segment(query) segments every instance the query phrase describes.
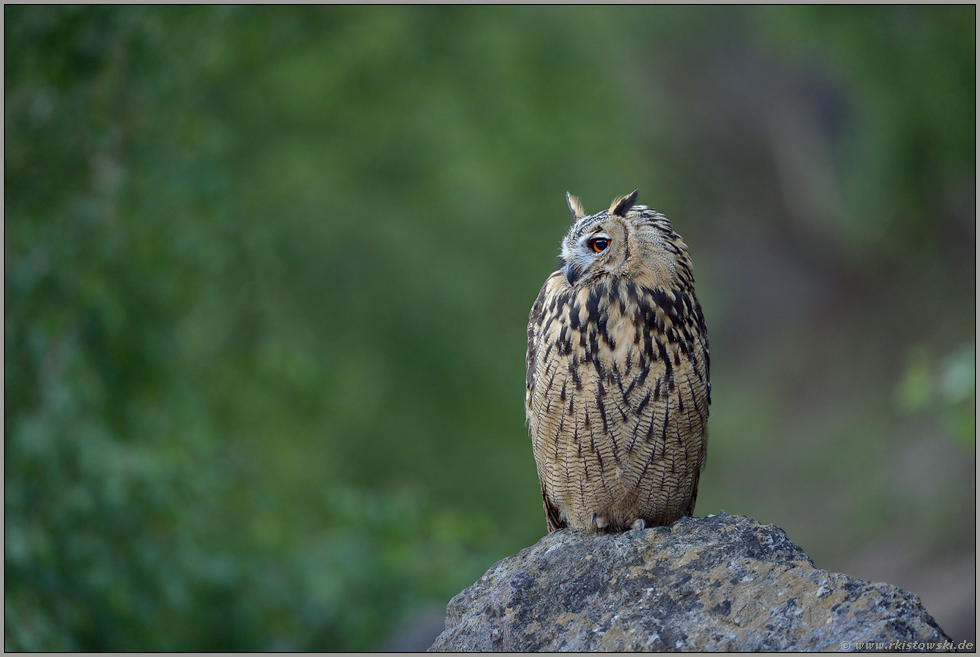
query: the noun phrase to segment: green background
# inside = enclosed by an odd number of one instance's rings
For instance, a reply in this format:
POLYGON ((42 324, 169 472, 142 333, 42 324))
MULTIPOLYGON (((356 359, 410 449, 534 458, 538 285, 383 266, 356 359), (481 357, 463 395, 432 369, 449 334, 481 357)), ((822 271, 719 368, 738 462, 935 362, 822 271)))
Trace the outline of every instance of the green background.
POLYGON ((665 212, 689 245, 712 346, 711 439, 696 513, 738 512, 781 527, 823 567, 869 578, 920 572, 910 584, 954 639, 974 639, 975 479, 975 6, 805 8, 5 7, 5 442, 5 648, 16 650, 355 650, 381 647, 421 610, 438 609, 499 559, 535 542, 546 531, 522 405, 527 315, 571 221, 563 195, 571 190, 591 213, 638 187, 641 202, 665 212), (929 594, 937 580, 961 587, 929 594))

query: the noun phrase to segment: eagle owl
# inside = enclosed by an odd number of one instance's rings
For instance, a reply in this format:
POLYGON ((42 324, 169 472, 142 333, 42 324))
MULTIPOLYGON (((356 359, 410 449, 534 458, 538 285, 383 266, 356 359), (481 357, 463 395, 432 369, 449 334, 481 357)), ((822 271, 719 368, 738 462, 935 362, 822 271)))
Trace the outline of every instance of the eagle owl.
POLYGON ((708 408, 710 401, 709 348, 703 313, 694 293, 694 281, 688 249, 665 216, 636 202, 638 191, 613 201, 609 209, 587 217, 577 197, 566 195, 575 222, 562 243, 563 267, 548 277, 530 312, 526 366, 526 411, 549 532, 562 527, 615 531, 664 525, 693 514, 700 473, 706 462, 708 408))

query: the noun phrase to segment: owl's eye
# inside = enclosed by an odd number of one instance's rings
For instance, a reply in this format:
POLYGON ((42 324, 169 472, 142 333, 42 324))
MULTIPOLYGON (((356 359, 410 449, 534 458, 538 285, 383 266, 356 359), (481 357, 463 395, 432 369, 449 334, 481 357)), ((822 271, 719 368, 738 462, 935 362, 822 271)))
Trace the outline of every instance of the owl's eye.
POLYGON ((610 240, 605 237, 597 237, 592 239, 590 243, 593 250, 598 253, 603 251, 609 246, 610 240))

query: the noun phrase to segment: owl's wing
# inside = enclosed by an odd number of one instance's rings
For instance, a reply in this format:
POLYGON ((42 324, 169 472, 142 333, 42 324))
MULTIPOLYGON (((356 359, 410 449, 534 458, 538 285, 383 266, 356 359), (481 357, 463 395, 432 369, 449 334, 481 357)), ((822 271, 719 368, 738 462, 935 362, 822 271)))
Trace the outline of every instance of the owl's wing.
POLYGON ((672 299, 672 303, 663 304, 667 313, 671 318, 672 330, 668 330, 669 342, 674 342, 673 377, 676 385, 675 394, 678 431, 689 447, 696 449, 697 459, 692 476, 691 500, 686 515, 693 515, 697 494, 700 474, 706 462, 708 435, 708 421, 710 398, 710 355, 706 328, 701 307, 693 293, 674 290, 662 298, 672 299))
POLYGON ((531 422, 531 401, 533 394, 538 365, 537 358, 538 349, 545 329, 547 300, 554 292, 556 285, 561 279, 562 275, 561 271, 556 271, 546 280, 530 311, 527 333, 526 372, 526 406, 527 420, 531 422))
POLYGON ((530 402, 534 388, 538 338, 542 328, 544 299, 547 287, 546 282, 531 308, 527 330, 526 375, 526 414, 528 422, 530 422, 530 402))
MULTIPOLYGON (((533 433, 532 406, 537 367, 537 354, 545 319, 545 306, 549 288, 555 275, 561 277, 561 272, 557 271, 546 281, 532 307, 529 318, 528 331, 528 339, 526 359, 526 414, 529 426, 533 433)), ((567 527, 567 523, 562 520, 558 508, 550 500, 543 478, 539 476, 543 506, 546 518, 548 532, 567 527)))
MULTIPOLYGON (((686 478, 685 487, 690 486, 690 499, 683 511, 686 516, 693 514, 700 474, 706 462, 708 431, 708 408, 710 401, 710 365, 707 336, 702 311, 693 293, 678 289, 642 288, 634 292, 630 287, 628 297, 636 308, 645 332, 635 339, 640 351, 639 366, 632 369, 632 377, 625 377, 620 386, 623 395, 622 408, 633 408, 638 417, 637 434, 634 440, 639 440, 654 462, 658 462, 668 453, 671 466, 666 478, 677 477, 677 485, 686 478), (683 458, 675 462, 672 455, 683 454, 683 458)), ((644 469, 648 464, 641 459, 644 469)))
MULTIPOLYGON (((685 515, 687 517, 693 517, 698 491, 700 472, 700 468, 697 468, 693 476, 693 484, 690 502, 686 510, 685 515)), ((703 468, 703 458, 701 467, 703 468)), ((705 443, 705 449, 706 447, 706 441, 705 443)))
MULTIPOLYGON (((696 329, 697 342, 693 351, 696 356, 694 365, 699 359, 701 367, 699 371, 703 377, 702 401, 701 405, 703 436, 699 458, 699 465, 694 484, 694 495, 696 499, 699 473, 705 466, 707 453, 708 431, 707 423, 711 398, 710 363, 710 354, 708 336, 702 309, 696 297, 692 294, 694 310, 692 322, 696 329)), ((693 516, 693 507, 694 501, 692 498, 691 512, 693 516)))
POLYGON ((564 528, 568 526, 566 522, 562 520, 558 509, 555 505, 551 503, 544 485, 543 481, 541 481, 541 486, 543 505, 546 518, 547 530, 549 533, 558 529, 564 528))

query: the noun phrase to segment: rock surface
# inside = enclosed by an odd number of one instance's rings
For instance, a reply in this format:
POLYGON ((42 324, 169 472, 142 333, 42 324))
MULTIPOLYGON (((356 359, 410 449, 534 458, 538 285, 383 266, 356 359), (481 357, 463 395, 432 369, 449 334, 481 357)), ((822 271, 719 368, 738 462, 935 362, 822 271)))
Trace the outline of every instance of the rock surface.
POLYGON ((951 650, 954 646, 914 595, 888 584, 870 582, 817 569, 807 555, 776 526, 766 526, 746 517, 723 514, 704 518, 685 518, 670 526, 608 535, 590 535, 574 530, 560 530, 543 537, 537 544, 495 564, 480 580, 453 598, 447 608, 446 628, 429 651, 766 651, 951 650))

